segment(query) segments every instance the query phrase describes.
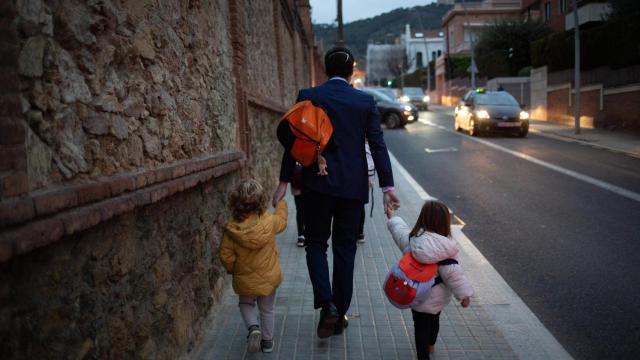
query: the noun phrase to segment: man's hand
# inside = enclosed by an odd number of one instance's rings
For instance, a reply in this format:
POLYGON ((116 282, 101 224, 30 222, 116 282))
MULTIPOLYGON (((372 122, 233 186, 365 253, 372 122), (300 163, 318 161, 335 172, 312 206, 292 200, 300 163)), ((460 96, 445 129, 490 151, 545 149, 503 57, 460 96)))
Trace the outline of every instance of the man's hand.
POLYGON ((460 304, 465 308, 469 306, 470 302, 470 298, 469 297, 465 297, 465 298, 461 300, 460 304))
POLYGON ((277 206, 278 202, 279 202, 283 199, 286 194, 287 186, 288 188, 288 183, 286 182, 280 182, 273 195, 272 200, 272 204, 274 208, 277 206))
POLYGON ((384 193, 383 198, 383 199, 385 211, 386 213, 387 209, 396 210, 400 207, 400 202, 394 190, 391 190, 384 193))

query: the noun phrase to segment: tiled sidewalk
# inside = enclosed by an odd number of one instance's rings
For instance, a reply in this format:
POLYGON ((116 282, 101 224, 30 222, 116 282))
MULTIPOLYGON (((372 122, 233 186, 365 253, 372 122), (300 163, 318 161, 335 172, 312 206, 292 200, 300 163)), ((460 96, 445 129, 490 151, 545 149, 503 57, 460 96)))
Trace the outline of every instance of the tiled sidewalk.
MULTIPOLYGON (((315 331, 319 313, 312 308, 312 288, 308 277, 304 249, 296 247, 295 210, 292 199, 288 199, 290 206, 289 227, 278 239, 285 279, 277 293, 275 340, 275 351, 270 354, 246 354, 246 331, 238 310, 237 297, 229 286, 226 291, 223 304, 210 321, 210 329, 195 357, 199 359, 358 359, 414 359, 413 324, 410 311, 400 311, 387 302, 381 289, 381 283, 389 268, 399 257, 400 253, 386 229, 386 219, 381 209, 382 199, 376 190, 376 205, 373 218, 367 217, 365 231, 368 242, 358 246, 356 265, 354 297, 348 315, 350 320, 348 329, 342 335, 323 340, 316 338, 315 331)), ((470 308, 464 309, 454 300, 441 314, 441 327, 435 354, 435 359, 509 359, 517 357, 500 331, 489 317, 479 298, 474 297, 470 308)), ((420 203, 409 191, 400 192, 402 204, 399 214, 407 219, 415 218, 420 203)))

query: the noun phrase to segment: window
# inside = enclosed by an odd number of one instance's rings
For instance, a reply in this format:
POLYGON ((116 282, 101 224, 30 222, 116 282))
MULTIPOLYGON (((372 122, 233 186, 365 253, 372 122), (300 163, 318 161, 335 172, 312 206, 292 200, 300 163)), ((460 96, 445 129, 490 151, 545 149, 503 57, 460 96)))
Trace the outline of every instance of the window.
POLYGON ((477 30, 470 27, 465 26, 464 29, 464 41, 467 42, 477 42, 478 38, 477 30))
POLYGON ((432 53, 431 60, 435 60, 437 58, 436 51, 432 51, 432 53))
POLYGON ((440 57, 442 55, 442 51, 440 50, 438 50, 437 53, 437 57, 440 57))
POLYGON ((551 2, 547 1, 544 5, 544 20, 547 22, 549 22, 551 17, 551 2))
POLYGON ((559 10, 561 14, 563 14, 567 13, 568 8, 567 7, 567 0, 560 0, 559 3, 559 10))
POLYGON ((421 52, 417 52, 416 55, 416 67, 419 68, 423 67, 423 53, 421 52))

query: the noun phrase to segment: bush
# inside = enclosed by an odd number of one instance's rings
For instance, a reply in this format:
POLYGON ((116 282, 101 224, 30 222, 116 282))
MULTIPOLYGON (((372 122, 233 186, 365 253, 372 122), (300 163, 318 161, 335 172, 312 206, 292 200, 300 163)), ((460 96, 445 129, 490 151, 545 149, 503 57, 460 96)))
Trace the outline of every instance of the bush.
POLYGON ((447 57, 445 60, 445 76, 447 80, 458 78, 462 78, 471 76, 467 70, 471 64, 471 60, 470 56, 457 56, 455 57, 447 57))

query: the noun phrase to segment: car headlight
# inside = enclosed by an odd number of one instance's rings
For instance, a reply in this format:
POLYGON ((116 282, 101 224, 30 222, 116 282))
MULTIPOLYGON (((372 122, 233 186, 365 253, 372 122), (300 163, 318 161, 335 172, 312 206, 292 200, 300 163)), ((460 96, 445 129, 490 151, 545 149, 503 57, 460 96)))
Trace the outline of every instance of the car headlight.
POLYGON ((402 102, 407 103, 411 100, 410 99, 408 96, 404 95, 399 98, 399 100, 402 102))
POLYGON ((423 102, 427 103, 430 102, 430 98, 428 95, 424 96, 423 101, 423 102))
POLYGON ((529 119, 529 113, 525 111, 521 111, 519 116, 520 120, 525 120, 529 119))
POLYGON ((411 111, 412 109, 412 107, 408 105, 405 105, 404 108, 405 111, 411 111))
POLYGON ((480 110, 476 112, 476 115, 478 119, 490 119, 490 114, 485 110, 480 110))

